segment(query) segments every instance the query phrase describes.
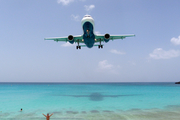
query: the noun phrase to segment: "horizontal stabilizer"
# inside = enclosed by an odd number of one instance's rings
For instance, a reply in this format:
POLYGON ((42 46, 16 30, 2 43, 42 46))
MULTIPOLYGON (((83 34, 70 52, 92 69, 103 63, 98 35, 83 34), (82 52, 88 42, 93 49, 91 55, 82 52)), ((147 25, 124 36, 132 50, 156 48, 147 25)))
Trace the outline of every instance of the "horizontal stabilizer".
MULTIPOLYGON (((82 47, 88 47, 85 45, 78 45, 82 47)), ((94 46, 98 46, 96 43, 94 46)), ((102 45, 104 46, 103 43, 102 45)))
MULTIPOLYGON (((100 46, 96 44, 95 44, 94 46, 100 46)), ((102 44, 101 44, 101 45, 105 46, 102 44)))

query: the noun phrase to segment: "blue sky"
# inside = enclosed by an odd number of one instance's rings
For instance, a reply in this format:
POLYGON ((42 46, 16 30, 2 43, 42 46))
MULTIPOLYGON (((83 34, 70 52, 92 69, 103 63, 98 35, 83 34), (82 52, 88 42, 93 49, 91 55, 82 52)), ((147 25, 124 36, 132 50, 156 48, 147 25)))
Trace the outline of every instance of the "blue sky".
POLYGON ((14 1, 10 0, 0 0, 0 56, 0 82, 172 82, 180 80, 180 16, 180 0, 125 0, 63 0, 18 0, 14 1), (109 33, 110 35, 117 34, 134 34, 137 36, 120 40, 116 40, 105 43, 103 49, 99 49, 96 47, 90 48, 83 48, 80 50, 76 50, 74 45, 70 46, 68 43, 49 41, 45 41, 44 38, 49 37, 61 37, 71 35, 82 35, 81 19, 85 14, 89 14, 95 19, 95 32, 102 34, 109 33))

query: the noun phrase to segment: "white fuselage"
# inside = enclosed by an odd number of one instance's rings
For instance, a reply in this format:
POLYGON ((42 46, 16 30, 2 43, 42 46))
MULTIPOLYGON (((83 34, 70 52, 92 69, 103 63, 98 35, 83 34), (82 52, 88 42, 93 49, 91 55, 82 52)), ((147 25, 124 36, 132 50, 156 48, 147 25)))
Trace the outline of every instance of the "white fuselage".
MULTIPOLYGON (((93 26, 94 29, 94 19, 89 15, 85 15, 81 21, 82 29, 83 27, 83 26, 86 22, 90 22, 93 26)), ((93 28, 93 32, 94 34, 94 30, 93 28)))
POLYGON ((88 48, 92 48, 94 45, 95 41, 94 26, 94 19, 89 15, 85 15, 82 20, 81 22, 83 31, 83 38, 84 42, 88 48))

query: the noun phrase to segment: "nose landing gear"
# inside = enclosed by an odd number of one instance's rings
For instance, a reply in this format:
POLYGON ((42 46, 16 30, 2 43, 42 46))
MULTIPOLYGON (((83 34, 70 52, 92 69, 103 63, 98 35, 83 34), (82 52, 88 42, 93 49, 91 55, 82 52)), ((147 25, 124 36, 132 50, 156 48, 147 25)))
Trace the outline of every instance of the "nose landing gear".
POLYGON ((90 30, 87 29, 86 31, 87 33, 87 37, 90 38, 90 30))

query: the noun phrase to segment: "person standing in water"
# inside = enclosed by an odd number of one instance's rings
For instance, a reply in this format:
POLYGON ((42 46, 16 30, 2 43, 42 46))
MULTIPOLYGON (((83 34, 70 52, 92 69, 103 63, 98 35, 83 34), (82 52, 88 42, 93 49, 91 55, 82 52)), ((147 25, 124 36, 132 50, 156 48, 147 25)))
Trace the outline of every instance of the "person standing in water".
POLYGON ((50 118, 53 114, 53 112, 50 116, 48 112, 47 115, 46 115, 42 113, 46 118, 46 120, 50 120, 50 118))

